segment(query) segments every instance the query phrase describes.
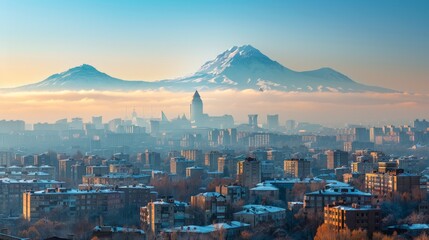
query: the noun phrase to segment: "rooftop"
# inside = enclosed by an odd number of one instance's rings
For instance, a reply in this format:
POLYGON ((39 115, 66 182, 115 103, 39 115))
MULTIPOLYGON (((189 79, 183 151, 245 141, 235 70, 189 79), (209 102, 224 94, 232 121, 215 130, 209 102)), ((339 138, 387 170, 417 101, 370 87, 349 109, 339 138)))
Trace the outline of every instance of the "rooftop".
POLYGON ((315 192, 306 193, 305 195, 330 195, 354 195, 369 196, 367 197, 373 196, 369 193, 365 192, 363 192, 350 186, 334 186, 330 185, 332 186, 326 186, 326 188, 322 190, 314 191, 315 192))
POLYGON ((269 183, 258 183, 256 187, 249 189, 252 191, 278 191, 279 189, 271 184, 269 183))
POLYGON ((247 205, 244 205, 242 211, 233 214, 255 214, 274 213, 281 212, 286 210, 286 209, 278 207, 273 206, 261 205, 256 205, 251 204, 247 205))
POLYGON ((218 223, 205 226, 191 225, 181 227, 177 227, 172 229, 167 229, 163 231, 168 232, 183 232, 202 233, 209 233, 217 231, 220 229, 227 229, 225 230, 244 227, 248 227, 251 225, 249 224, 236 221, 230 221, 232 222, 224 223, 218 223))

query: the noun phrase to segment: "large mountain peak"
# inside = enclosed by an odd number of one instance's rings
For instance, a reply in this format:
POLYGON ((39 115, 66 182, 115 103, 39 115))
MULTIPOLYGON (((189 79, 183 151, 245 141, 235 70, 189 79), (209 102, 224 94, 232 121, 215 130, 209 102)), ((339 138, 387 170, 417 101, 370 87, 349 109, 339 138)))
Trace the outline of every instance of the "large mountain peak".
POLYGON ((213 60, 206 62, 196 73, 215 74, 215 75, 222 74, 226 70, 231 67, 246 67, 250 66, 253 68, 257 68, 270 66, 281 67, 282 69, 282 66, 268 57, 262 53, 257 49, 250 45, 245 45, 241 46, 235 46, 227 50, 220 54, 213 60))

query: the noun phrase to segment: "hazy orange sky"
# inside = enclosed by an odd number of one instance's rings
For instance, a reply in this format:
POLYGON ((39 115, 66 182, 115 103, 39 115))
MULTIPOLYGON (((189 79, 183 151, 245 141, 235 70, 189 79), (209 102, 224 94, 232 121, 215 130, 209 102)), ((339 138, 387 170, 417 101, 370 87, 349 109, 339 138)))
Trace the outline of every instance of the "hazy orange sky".
MULTIPOLYGON (((363 124, 394 123, 408 124, 416 118, 424 118, 429 119, 427 108, 429 104, 429 94, 411 94, 395 93, 389 94, 367 93, 286 93, 274 91, 264 92, 250 90, 240 91, 227 90, 219 91, 201 92, 205 112, 212 115, 232 114, 237 122, 246 122, 248 114, 257 113, 261 124, 266 122, 266 114, 280 114, 280 124, 284 124, 287 119, 292 119, 303 122, 321 123, 330 126, 343 126, 347 123, 363 124)), ((129 117, 134 106, 140 116, 147 118, 152 117, 160 118, 160 111, 163 110, 170 119, 184 114, 189 118, 189 107, 192 97, 192 93, 161 91, 105 92, 86 91, 74 92, 65 91, 54 93, 50 92, 30 93, 5 93, 0 95, 0 119, 24 119, 31 123, 47 121, 51 122, 63 118, 82 117, 86 121, 90 121, 91 116, 103 115, 105 121, 118 117, 124 118, 129 117)))

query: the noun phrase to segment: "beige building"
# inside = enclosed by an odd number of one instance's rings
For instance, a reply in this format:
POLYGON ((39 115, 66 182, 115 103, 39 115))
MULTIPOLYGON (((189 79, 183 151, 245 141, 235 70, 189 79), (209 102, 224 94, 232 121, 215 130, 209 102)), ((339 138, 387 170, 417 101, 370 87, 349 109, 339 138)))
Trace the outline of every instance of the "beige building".
POLYGON ((327 169, 334 169, 338 167, 344 166, 348 166, 348 152, 343 151, 339 150, 330 150, 326 152, 327 156, 327 169))
POLYGON ((217 192, 204 192, 206 193, 201 193, 191 197, 191 206, 199 209, 204 211, 204 224, 215 222, 224 222, 226 217, 227 207, 227 202, 225 196, 217 192))
POLYGON ((287 159, 289 160, 284 160, 284 168, 285 176, 287 177, 304 178, 310 176, 311 172, 311 170, 310 166, 311 162, 307 160, 303 159, 287 159))
POLYGON ((237 163, 237 179, 241 185, 246 187, 251 188, 255 186, 259 183, 261 182, 261 165, 260 161, 256 160, 255 158, 251 158, 249 157, 244 160, 237 163))
POLYGON ((27 220, 39 219, 50 212, 59 207, 61 207, 69 217, 76 217, 88 214, 95 216, 102 215, 111 215, 118 214, 120 209, 124 207, 123 198, 124 193, 122 192, 110 190, 88 191, 81 191, 76 189, 56 188, 48 188, 41 191, 28 191, 23 194, 23 218, 27 220))
POLYGON ((408 193, 411 198, 419 199, 421 197, 425 197, 426 191, 426 187, 423 183, 420 175, 415 174, 403 173, 403 169, 398 169, 394 171, 383 172, 367 173, 365 176, 365 183, 366 191, 370 192, 375 195, 379 198, 382 199, 386 197, 391 197, 395 193, 401 194, 408 193))
POLYGON ((167 197, 153 202, 149 202, 145 207, 140 207, 140 219, 142 227, 146 227, 154 233, 159 233, 162 229, 183 226, 188 223, 188 221, 190 218, 187 212, 189 206, 187 203, 176 201, 171 197, 167 197))
POLYGON ((325 206, 324 211, 324 223, 329 224, 332 228, 336 230, 340 230, 346 228, 351 230, 362 229, 367 231, 369 236, 372 236, 372 232, 380 231, 381 227, 381 210, 378 208, 374 208, 369 205, 352 204, 348 206, 342 205, 344 206, 329 205, 325 206))
POLYGON ((195 161, 194 165, 199 166, 204 166, 204 155, 202 152, 202 150, 192 149, 188 149, 190 150, 181 150, 181 156, 189 160, 195 161))
POLYGON ((185 177, 186 175, 186 168, 191 167, 195 165, 195 161, 185 159, 184 157, 172 157, 170 161, 170 172, 173 174, 177 174, 177 176, 181 177, 185 177))

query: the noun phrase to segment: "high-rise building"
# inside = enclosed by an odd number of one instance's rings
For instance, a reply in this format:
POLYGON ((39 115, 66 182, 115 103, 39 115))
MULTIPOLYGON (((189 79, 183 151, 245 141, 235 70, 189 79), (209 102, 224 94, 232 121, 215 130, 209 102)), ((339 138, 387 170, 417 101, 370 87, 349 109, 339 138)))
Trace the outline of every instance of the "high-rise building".
POLYGON ((420 122, 420 120, 416 119, 414 122, 414 128, 418 131, 423 131, 428 129, 429 127, 429 122, 424 119, 423 118, 420 122))
POLYGON ((195 161, 188 160, 183 157, 172 157, 170 161, 170 171, 172 174, 176 174, 181 177, 185 177, 186 175, 186 168, 194 166, 195 162, 195 161))
POLYGON ((94 124, 95 129, 103 129, 104 127, 103 128, 102 116, 93 116, 92 119, 92 124, 94 124))
POLYGON ((250 188, 254 187, 259 183, 261 182, 261 162, 253 158, 248 157, 244 160, 237 163, 237 179, 241 185, 250 188))
POLYGON ((278 130, 279 126, 279 115, 277 114, 273 115, 267 115, 267 128, 270 130, 278 130))
POLYGON ((222 155, 220 152, 216 151, 211 151, 205 154, 205 166, 208 166, 209 170, 209 171, 214 172, 214 171, 218 171, 218 158, 222 156, 222 155))
POLYGON ((258 119, 257 121, 258 115, 256 114, 249 114, 248 117, 248 122, 249 126, 254 127, 258 127, 258 119))
POLYGON ((72 179, 72 171, 71 169, 73 164, 74 164, 77 162, 73 159, 61 159, 63 160, 59 160, 59 170, 58 168, 59 173, 58 176, 61 181, 70 182, 72 179))
POLYGON ((217 171, 223 173, 224 173, 225 176, 235 177, 237 169, 237 161, 238 163, 239 159, 228 155, 224 155, 224 156, 219 157, 217 163, 218 168, 217 171))
POLYGON ((81 163, 76 163, 71 166, 71 179, 74 186, 78 186, 77 185, 82 183, 82 178, 86 173, 86 168, 84 164, 80 162, 81 163))
POLYGON ((0 166, 10 166, 11 164, 12 158, 13 160, 13 156, 12 152, 8 151, 0 151, 0 166))
POLYGON ((377 136, 381 136, 385 135, 383 133, 383 129, 380 127, 373 127, 369 129, 369 134, 370 142, 375 142, 377 136))
POLYGON ((195 162, 194 165, 199 166, 204 166, 204 156, 202 150, 194 149, 187 149, 185 150, 181 150, 181 155, 185 158, 189 160, 191 160, 195 162))
POLYGON ((288 177, 303 178, 308 177, 311 173, 310 168, 310 164, 311 162, 305 159, 287 159, 289 160, 284 160, 284 171, 286 176, 288 177))
POLYGON ((327 156, 327 169, 334 169, 338 167, 344 166, 348 166, 348 152, 343 151, 339 150, 329 150, 326 152, 327 156))
POLYGON ((295 130, 296 126, 296 121, 294 120, 287 120, 286 123, 286 130, 290 131, 295 130))
POLYGON ((147 150, 145 151, 144 160, 144 166, 145 168, 149 168, 159 170, 161 166, 161 160, 160 153, 155 152, 151 152, 147 150))
POLYGON ((196 90, 193 96, 192 102, 190 106, 190 117, 191 122, 200 123, 203 119, 204 114, 203 113, 203 103, 199 94, 196 90))
POLYGON ((370 139, 370 135, 368 129, 361 127, 355 127, 357 128, 353 128, 353 132, 355 136, 355 141, 362 142, 368 142, 370 139))
POLYGON ((237 129, 235 128, 229 128, 228 130, 230 138, 230 145, 234 145, 237 144, 237 129))

